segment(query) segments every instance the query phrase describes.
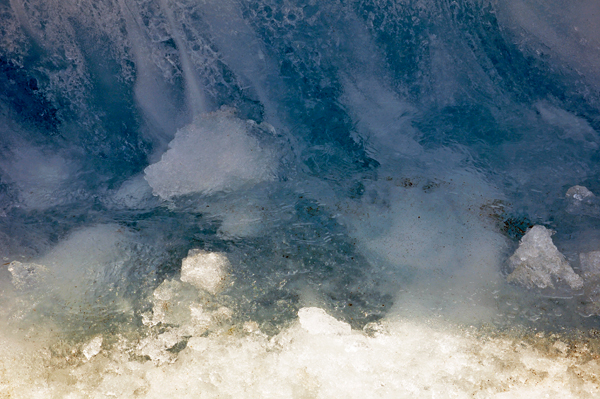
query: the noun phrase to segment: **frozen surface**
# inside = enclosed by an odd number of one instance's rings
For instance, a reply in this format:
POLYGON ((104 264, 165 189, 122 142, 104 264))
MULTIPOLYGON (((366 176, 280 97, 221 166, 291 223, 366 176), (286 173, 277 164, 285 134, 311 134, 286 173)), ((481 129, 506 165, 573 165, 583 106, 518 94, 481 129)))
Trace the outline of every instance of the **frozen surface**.
POLYGON ((484 337, 473 329, 464 329, 438 322, 422 323, 406 320, 389 320, 367 325, 364 331, 354 330, 317 308, 301 308, 298 320, 276 336, 268 337, 247 322, 242 330, 217 317, 206 323, 213 329, 211 334, 195 335, 171 327, 159 334, 152 334, 137 344, 123 337, 100 349, 102 338, 98 337, 80 347, 73 348, 67 361, 44 349, 15 346, 5 337, 3 344, 12 344, 2 357, 6 368, 0 381, 3 392, 16 398, 83 397, 159 398, 176 393, 181 398, 236 396, 251 398, 282 398, 299 397, 338 398, 408 398, 437 396, 491 398, 545 397, 580 398, 595 397, 599 392, 597 379, 600 368, 597 359, 598 339, 573 340, 545 334, 484 337), (187 344, 176 355, 166 350, 182 340, 187 344), (140 361, 139 355, 149 356, 153 361, 140 361))
POLYGON ((422 0, 279 1, 263 0, 12 0, 0 2, 0 342, 0 397, 23 398, 194 397, 287 398, 556 397, 591 398, 599 396, 597 331, 600 326, 600 126, 598 2, 591 0, 422 0))
POLYGON ((566 195, 568 201, 567 212, 577 215, 582 215, 600 218, 600 200, 589 190, 585 187, 581 186, 575 186, 568 189, 566 195))

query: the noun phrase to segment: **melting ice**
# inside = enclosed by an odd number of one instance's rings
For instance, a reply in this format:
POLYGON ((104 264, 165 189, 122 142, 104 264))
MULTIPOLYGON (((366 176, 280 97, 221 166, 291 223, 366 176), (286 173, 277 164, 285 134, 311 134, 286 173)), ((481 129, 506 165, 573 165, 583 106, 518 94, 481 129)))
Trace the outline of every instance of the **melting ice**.
POLYGON ((600 188, 598 177, 600 113, 598 71, 600 36, 595 18, 600 12, 596 1, 480 0, 441 1, 365 0, 317 2, 310 0, 181 1, 159 0, 9 0, 0 3, 0 396, 11 398, 220 398, 427 398, 440 397, 519 398, 540 397, 591 398, 600 395, 600 343, 597 332, 600 313, 600 188))

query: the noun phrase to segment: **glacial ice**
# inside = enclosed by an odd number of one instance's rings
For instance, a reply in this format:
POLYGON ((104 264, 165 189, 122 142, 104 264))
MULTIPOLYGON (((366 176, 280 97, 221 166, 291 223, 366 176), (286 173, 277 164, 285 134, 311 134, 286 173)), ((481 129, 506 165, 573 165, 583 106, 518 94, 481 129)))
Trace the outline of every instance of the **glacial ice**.
POLYGON ((220 191, 238 189, 244 186, 274 179, 274 157, 268 150, 261 148, 257 139, 247 134, 248 128, 245 122, 234 116, 232 110, 221 110, 201 117, 178 131, 160 161, 147 167, 145 171, 145 177, 156 195, 164 199, 170 199, 177 196, 194 193, 208 194, 220 191))
MULTIPOLYGON (((20 305, 6 309, 15 319, 35 322, 37 315, 46 315, 49 323, 58 323, 57 329, 81 328, 77 325, 85 320, 105 319, 109 315, 129 317, 132 311, 128 293, 133 282, 142 286, 145 279, 152 278, 152 265, 145 257, 144 248, 136 239, 135 234, 123 227, 113 224, 101 224, 80 229, 71 233, 44 255, 26 262, 22 261, 12 261, 8 266, 14 287, 21 293, 20 305)), ((93 326, 92 331, 101 326, 93 326)))
POLYGON ((600 278, 600 251, 594 251, 586 253, 580 253, 579 256, 580 264, 583 274, 586 278, 600 278))
POLYGON ((509 259, 509 265, 512 271, 507 278, 509 282, 516 282, 528 288, 553 288, 566 285, 573 290, 583 289, 583 279, 575 273, 566 259, 558 250, 552 241, 552 231, 542 226, 537 225, 531 228, 523 237, 520 242, 519 247, 509 259))
POLYGON ((5 157, 0 162, 0 170, 4 172, 9 181, 15 184, 19 190, 19 196, 22 202, 26 207, 39 210, 70 202, 70 198, 65 195, 65 189, 73 175, 77 172, 77 166, 60 155, 53 153, 48 153, 32 147, 18 148, 11 157, 5 157))
POLYGON ((600 201, 588 188, 581 186, 573 186, 567 190, 566 197, 568 202, 567 211, 572 214, 600 218, 600 201))
MULTIPOLYGON (((184 337, 181 325, 158 334, 150 334, 140 342, 123 337, 105 347, 100 337, 96 337, 89 343, 73 350, 67 363, 62 363, 48 352, 20 344, 7 346, 3 359, 7 369, 0 377, 0 388, 16 399, 53 397, 80 398, 90 397, 155 398, 169 396, 175 391, 179 398, 216 397, 275 398, 305 397, 332 398, 404 398, 425 397, 488 398, 551 397, 572 398, 593 397, 600 392, 594 380, 600 370, 596 357, 597 345, 592 341, 587 344, 541 333, 533 337, 502 335, 491 337, 480 336, 475 330, 464 329, 438 322, 420 323, 408 320, 384 320, 369 328, 372 333, 355 330, 318 308, 303 308, 298 311, 299 320, 274 337, 229 325, 214 326, 211 334, 184 337), (177 353, 168 350, 182 340, 187 344, 177 353), (30 376, 30 381, 18 377, 24 371, 30 376), (310 328, 306 328, 306 317, 311 319, 310 328), (144 361, 140 356, 148 356, 153 361, 144 361)), ((7 337, 2 337, 4 345, 12 343, 7 337)))
POLYGON ((223 287, 228 269, 231 267, 228 259, 224 254, 218 253, 208 252, 196 249, 189 250, 188 257, 182 260, 181 275, 181 281, 189 283, 200 289, 204 289, 214 295, 223 287))
POLYGON ((13 0, 0 2, 0 259, 0 397, 19 398, 392 398, 451 397, 462 398, 599 397, 600 345, 596 332, 600 313, 600 201, 597 196, 600 135, 597 0, 548 0, 334 1, 130 0, 13 0))
POLYGON ((13 261, 8 266, 8 271, 11 273, 13 286, 18 289, 25 289, 33 287, 41 280, 48 271, 47 267, 33 263, 24 263, 17 261, 13 261))
POLYGON ((103 337, 102 336, 99 336, 95 337, 82 347, 82 352, 86 359, 89 360, 100 353, 103 341, 103 337))

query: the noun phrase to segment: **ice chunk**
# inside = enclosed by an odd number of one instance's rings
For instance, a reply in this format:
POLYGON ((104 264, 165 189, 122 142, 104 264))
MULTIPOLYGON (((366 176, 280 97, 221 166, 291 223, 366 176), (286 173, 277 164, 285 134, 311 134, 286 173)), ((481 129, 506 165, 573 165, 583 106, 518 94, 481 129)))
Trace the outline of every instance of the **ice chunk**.
POLYGON ((214 295, 218 293, 221 289, 230 265, 229 261, 224 254, 204 251, 196 249, 189 250, 187 258, 183 259, 181 273, 181 281, 191 284, 198 288, 203 289, 214 295))
POLYGON ((153 193, 164 199, 170 199, 177 196, 194 193, 208 193, 237 189, 245 185, 274 179, 273 168, 274 158, 271 153, 261 148, 257 139, 248 134, 248 124, 233 115, 232 111, 223 110, 206 115, 177 131, 173 141, 169 145, 169 149, 158 162, 145 168, 145 178, 153 189, 153 193))
POLYGON ((582 253, 579 255, 580 263, 581 268, 583 273, 586 278, 600 278, 600 251, 592 251, 587 253, 582 253))
POLYGON ((590 197, 594 197, 594 194, 584 186, 579 186, 577 185, 572 187, 568 190, 566 194, 567 198, 571 198, 577 201, 581 201, 586 198, 590 197))
POLYGON ((155 336, 148 336, 140 341, 136 349, 140 355, 149 357, 151 359, 157 364, 161 364, 175 361, 175 355, 168 350, 183 340, 183 330, 176 328, 171 328, 162 333, 155 336))
POLYGON ((600 217, 600 200, 589 190, 585 187, 581 186, 573 186, 567 191, 566 195, 568 203, 567 212, 572 214, 596 217, 600 217))
POLYGON ((86 358, 88 360, 97 355, 100 351, 102 346, 103 340, 102 336, 98 336, 94 338, 83 347, 82 352, 86 358))
POLYGON ((298 314, 301 327, 313 335, 317 334, 332 335, 336 334, 341 335, 349 334, 351 332, 351 328, 349 324, 340 321, 329 315, 322 309, 314 307, 307 308, 303 308, 299 310, 298 314))
POLYGON ((174 280, 165 280, 153 291, 153 304, 152 315, 144 319, 144 323, 149 326, 153 326, 160 323, 171 324, 178 324, 185 318, 184 314, 187 314, 187 309, 181 309, 181 306, 176 306, 176 304, 180 304, 185 301, 185 294, 181 288, 181 282, 174 280))
POLYGON ((143 208, 147 206, 152 198, 152 191, 147 182, 142 175, 137 175, 124 182, 116 192, 112 196, 109 200, 109 204, 115 206, 137 209, 143 208))
POLYGON ((208 329, 213 321, 213 316, 209 312, 205 311, 201 305, 197 304, 191 304, 190 307, 191 323, 193 327, 196 331, 204 331, 208 329))
POLYGON ((509 259, 509 264, 514 270, 507 278, 509 282, 515 282, 523 285, 529 288, 555 288, 555 283, 562 285, 566 283, 571 289, 577 290, 583 288, 583 281, 579 275, 575 274, 573 270, 565 258, 553 243, 551 237, 552 231, 538 225, 530 229, 521 240, 519 247, 509 259))

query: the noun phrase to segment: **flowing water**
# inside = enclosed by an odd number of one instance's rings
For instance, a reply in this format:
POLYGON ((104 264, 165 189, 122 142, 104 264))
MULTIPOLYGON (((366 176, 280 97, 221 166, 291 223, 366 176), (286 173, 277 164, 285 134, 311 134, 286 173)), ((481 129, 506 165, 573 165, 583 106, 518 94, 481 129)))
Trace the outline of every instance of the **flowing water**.
POLYGON ((600 137, 600 4, 593 0, 91 0, 0 0, 0 398, 592 398, 600 396, 600 137))

